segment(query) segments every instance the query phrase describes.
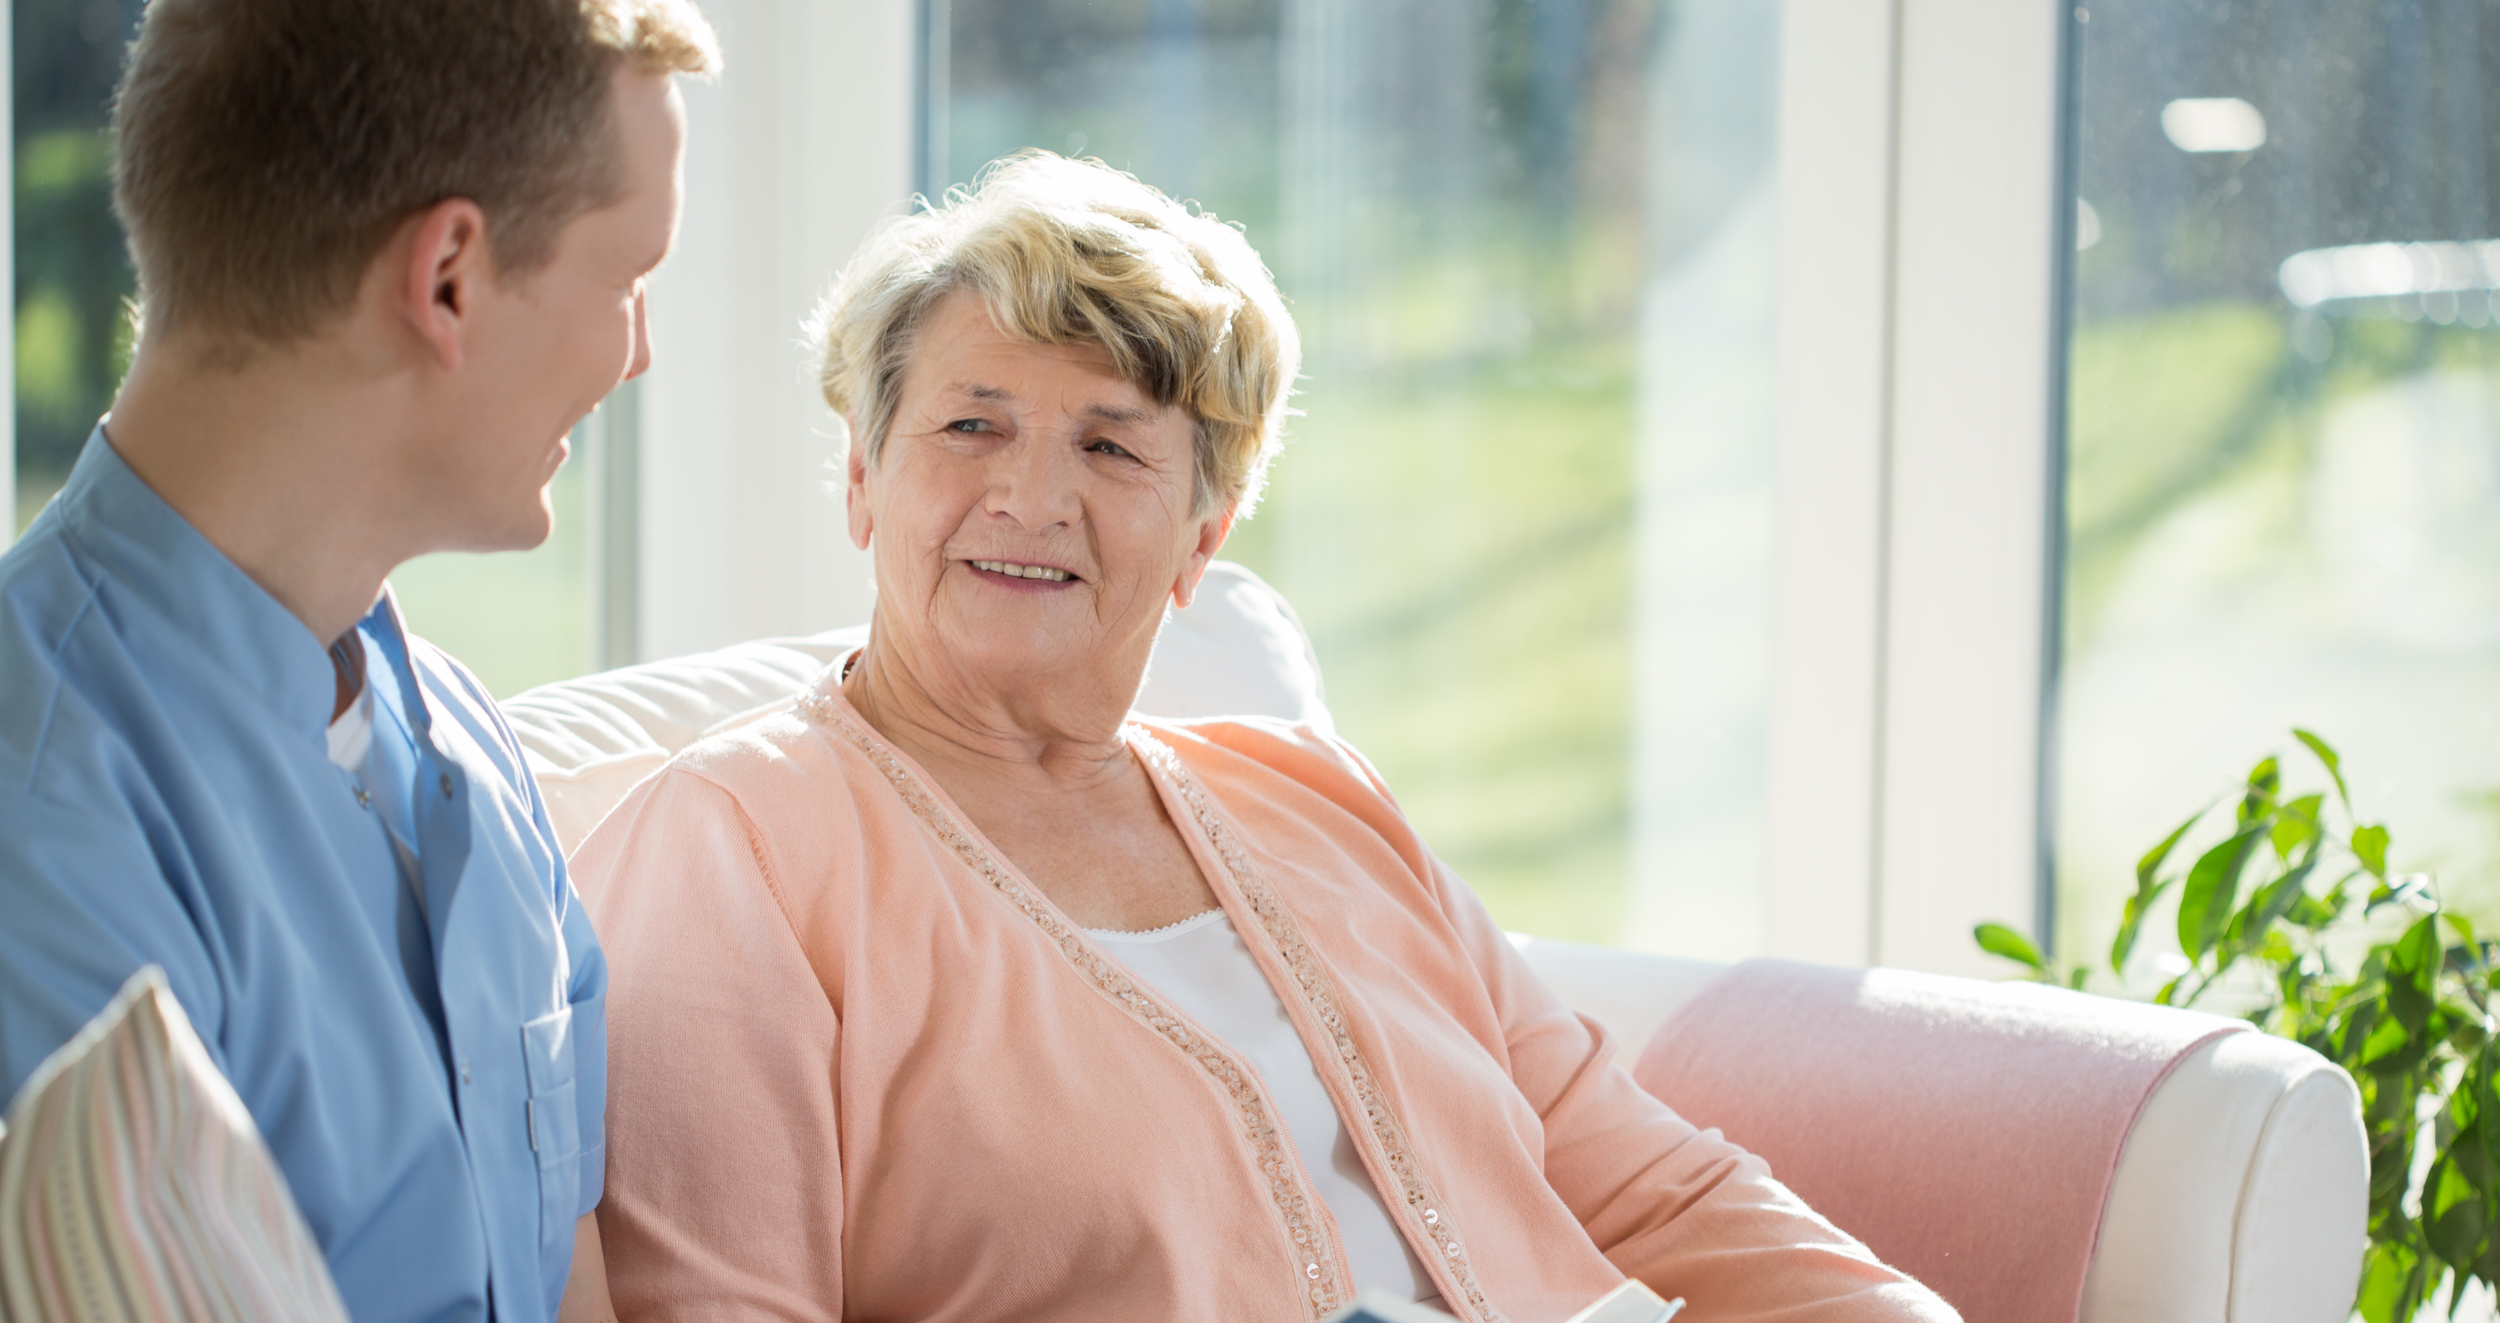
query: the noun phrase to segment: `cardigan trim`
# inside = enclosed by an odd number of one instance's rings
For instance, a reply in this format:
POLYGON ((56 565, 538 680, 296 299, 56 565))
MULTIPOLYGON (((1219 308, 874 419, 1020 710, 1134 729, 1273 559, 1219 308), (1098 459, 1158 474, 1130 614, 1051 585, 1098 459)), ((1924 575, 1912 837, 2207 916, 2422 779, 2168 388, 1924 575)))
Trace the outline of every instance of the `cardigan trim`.
POLYGON ((1439 1266, 1483 1323, 1503 1323, 1503 1316, 1489 1303, 1475 1280, 1463 1242, 1443 1208, 1443 1202, 1417 1162, 1403 1124, 1387 1103, 1340 1010, 1332 978, 1303 938, 1297 924, 1174 751, 1141 728, 1131 726, 1130 740, 1149 764, 1172 781, 1290 970, 1310 1009, 1331 1036, 1338 1057, 1351 1076, 1366 1119, 1400 1185, 1411 1234, 1420 1229, 1423 1241, 1438 1250, 1439 1266))
POLYGON ((832 728, 859 749, 882 772, 914 815, 970 868, 1029 919, 1096 988, 1199 1065, 1232 1100, 1307 1281, 1306 1295, 1312 1320, 1322 1319, 1348 1301, 1335 1263, 1342 1256, 1322 1243, 1327 1239, 1314 1214, 1315 1198, 1306 1190, 1297 1162, 1252 1074, 1187 1019, 1164 1008, 1119 962, 1102 954, 1080 929, 1064 923, 1048 900, 1034 893, 969 831, 956 823, 940 801, 883 740, 844 710, 846 705, 820 690, 803 696, 796 707, 809 720, 832 728))

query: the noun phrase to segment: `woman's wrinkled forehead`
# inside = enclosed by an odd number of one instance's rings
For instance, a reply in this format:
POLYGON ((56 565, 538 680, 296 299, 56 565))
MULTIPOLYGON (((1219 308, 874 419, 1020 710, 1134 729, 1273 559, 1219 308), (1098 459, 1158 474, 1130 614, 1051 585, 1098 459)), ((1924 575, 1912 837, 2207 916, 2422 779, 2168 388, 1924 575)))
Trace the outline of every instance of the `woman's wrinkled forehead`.
POLYGON ((1184 405, 1185 368, 1163 335, 1153 334, 1115 306, 1089 310, 1066 307, 1036 308, 1023 301, 1000 297, 972 279, 959 278, 937 284, 903 333, 908 337, 903 359, 908 387, 910 366, 925 355, 931 335, 959 335, 973 326, 1003 342, 1077 352, 1099 359, 1107 371, 1129 384, 1156 407, 1184 405), (1096 333, 1108 322, 1110 335, 1096 333))

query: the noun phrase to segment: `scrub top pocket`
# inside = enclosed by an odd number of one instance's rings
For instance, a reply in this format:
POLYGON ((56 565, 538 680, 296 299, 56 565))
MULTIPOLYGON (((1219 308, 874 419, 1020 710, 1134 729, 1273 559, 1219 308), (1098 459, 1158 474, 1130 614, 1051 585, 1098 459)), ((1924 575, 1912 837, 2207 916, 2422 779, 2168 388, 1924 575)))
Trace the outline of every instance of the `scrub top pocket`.
POLYGON ((578 1217, 581 1188, 579 1162, 581 1151, 580 1122, 576 1088, 572 1009, 568 1006, 521 1026, 529 1090, 527 1105, 529 1137, 537 1164, 540 1194, 540 1236, 543 1250, 569 1244, 578 1217))

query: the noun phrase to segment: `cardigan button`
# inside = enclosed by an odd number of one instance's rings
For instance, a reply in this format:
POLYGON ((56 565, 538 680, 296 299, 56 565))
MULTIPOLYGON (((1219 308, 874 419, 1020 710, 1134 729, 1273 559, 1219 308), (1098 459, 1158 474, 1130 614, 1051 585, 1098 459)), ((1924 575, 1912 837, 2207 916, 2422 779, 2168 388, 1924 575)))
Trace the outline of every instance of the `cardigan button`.
POLYGON ((1320 1276, 1321 1269, 1315 1261, 1306 1265, 1306 1274, 1310 1279, 1315 1280, 1320 1276))

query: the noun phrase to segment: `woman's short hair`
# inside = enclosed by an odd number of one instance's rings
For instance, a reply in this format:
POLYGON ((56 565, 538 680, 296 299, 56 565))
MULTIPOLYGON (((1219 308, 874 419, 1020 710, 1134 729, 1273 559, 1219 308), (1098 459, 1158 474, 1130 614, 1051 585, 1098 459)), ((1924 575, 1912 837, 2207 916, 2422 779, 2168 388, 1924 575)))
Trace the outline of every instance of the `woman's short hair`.
POLYGON ((1225 503, 1244 516, 1254 506, 1275 449, 1299 360, 1298 336, 1270 274, 1240 231, 1106 165, 1031 149, 991 164, 971 185, 882 228, 843 269, 813 321, 824 397, 849 423, 869 465, 877 462, 891 426, 917 329, 941 297, 961 289, 978 294, 1003 334, 1037 344, 1100 344, 1120 374, 1161 405, 1180 407, 1195 423, 1195 503, 1200 514, 1225 503))
POLYGON ((552 258, 557 234, 580 213, 615 202, 625 187, 622 141, 609 109, 611 74, 622 65, 654 73, 708 73, 718 61, 714 34, 689 0, 149 0, 114 104, 115 207, 126 231, 146 314, 159 327, 194 324, 216 335, 279 345, 306 336, 351 304, 371 259, 402 222, 449 197, 468 197, 485 213, 498 272, 527 275, 552 258))

